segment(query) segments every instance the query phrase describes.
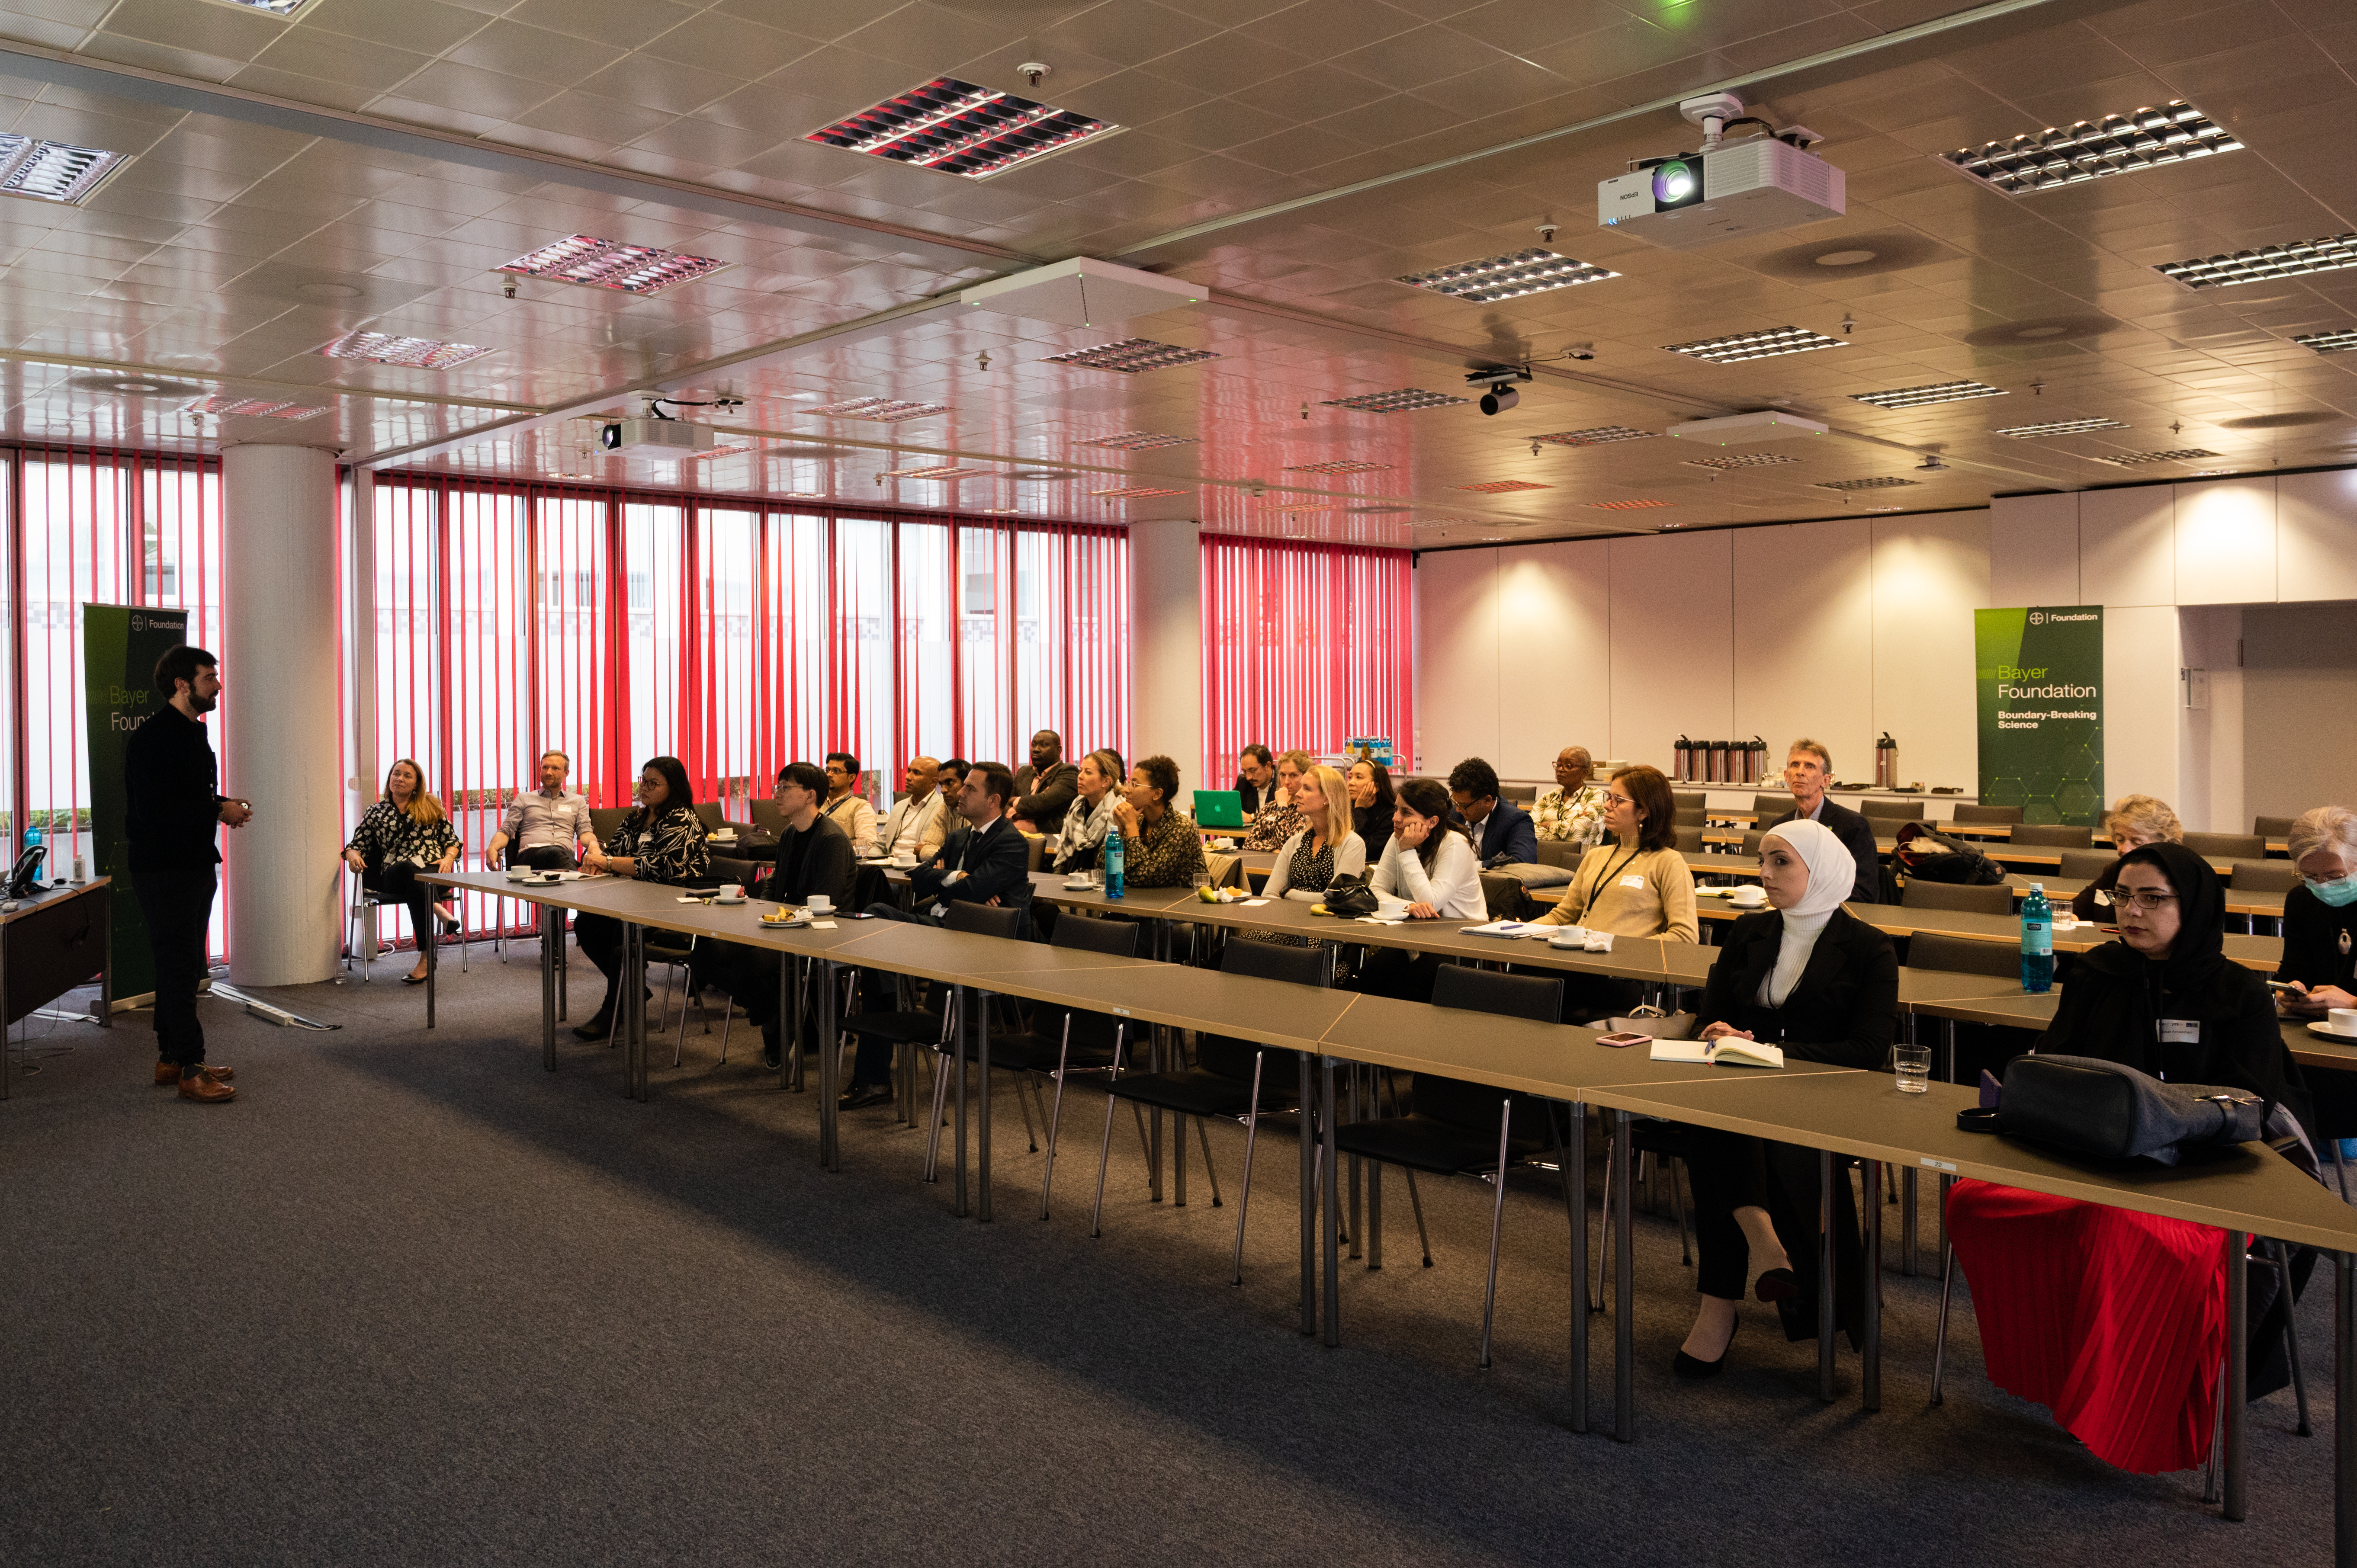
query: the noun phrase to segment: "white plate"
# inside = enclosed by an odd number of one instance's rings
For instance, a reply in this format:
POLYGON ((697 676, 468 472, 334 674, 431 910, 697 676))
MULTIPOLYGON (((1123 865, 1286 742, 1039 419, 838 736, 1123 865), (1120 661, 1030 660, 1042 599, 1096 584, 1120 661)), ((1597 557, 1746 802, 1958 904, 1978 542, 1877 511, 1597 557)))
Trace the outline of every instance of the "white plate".
POLYGON ((2319 1020, 2309 1023, 2307 1026, 2313 1033, 2330 1038, 2347 1040, 2357 1042, 2357 1033, 2345 1033, 2332 1029, 2328 1022, 2319 1020))
POLYGON ((811 922, 807 916, 797 915, 783 920, 771 919, 765 918, 759 922, 764 929, 796 929, 808 926, 811 922))

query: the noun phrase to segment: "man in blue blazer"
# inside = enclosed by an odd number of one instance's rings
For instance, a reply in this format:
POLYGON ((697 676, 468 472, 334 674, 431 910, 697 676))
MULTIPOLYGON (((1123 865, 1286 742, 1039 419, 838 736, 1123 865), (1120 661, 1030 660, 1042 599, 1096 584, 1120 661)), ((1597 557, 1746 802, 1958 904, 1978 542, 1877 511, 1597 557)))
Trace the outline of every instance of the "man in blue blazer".
POLYGON ((1800 818, 1814 820, 1835 833, 1850 852, 1856 864, 1855 884, 1849 902, 1873 903, 1881 901, 1881 869, 1874 828, 1867 817, 1834 801, 1824 793, 1831 778, 1829 752, 1821 743, 1805 737, 1794 741, 1789 750, 1783 780, 1794 797, 1795 809, 1760 827, 1766 829, 1800 818))
POLYGON ((1453 803, 1475 843, 1480 866, 1491 869, 1512 864, 1534 864, 1536 860, 1536 831, 1528 812, 1500 797, 1500 783, 1494 768, 1483 759, 1474 757, 1459 763, 1450 773, 1448 783, 1453 803))

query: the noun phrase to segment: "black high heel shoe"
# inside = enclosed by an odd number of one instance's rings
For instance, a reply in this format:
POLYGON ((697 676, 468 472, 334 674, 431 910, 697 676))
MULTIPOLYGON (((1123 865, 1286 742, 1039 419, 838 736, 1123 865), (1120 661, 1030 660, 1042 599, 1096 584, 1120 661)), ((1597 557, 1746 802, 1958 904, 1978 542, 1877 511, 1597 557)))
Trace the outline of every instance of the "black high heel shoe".
POLYGON ((1680 1379, 1691 1381, 1703 1380, 1717 1376, 1725 1369, 1734 1337, 1740 1331, 1739 1316, 1730 1330, 1727 1348, 1717 1359, 1706 1361, 1693 1357, 1681 1349, 1674 1355, 1673 1372, 1680 1379))
POLYGON ((1795 1300, 1799 1294, 1797 1279, 1789 1266, 1764 1271, 1755 1282, 1755 1295, 1763 1304, 1778 1304, 1795 1300))

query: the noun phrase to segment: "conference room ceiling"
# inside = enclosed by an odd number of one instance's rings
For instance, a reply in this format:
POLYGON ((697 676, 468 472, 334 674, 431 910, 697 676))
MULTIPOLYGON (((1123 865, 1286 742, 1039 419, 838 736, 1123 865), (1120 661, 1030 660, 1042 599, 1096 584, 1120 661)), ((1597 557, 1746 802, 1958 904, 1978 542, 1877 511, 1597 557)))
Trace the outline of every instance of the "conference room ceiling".
POLYGON ((250 440, 334 446, 379 467, 1103 521, 1200 518, 1217 529, 1394 544, 1575 536, 1984 504, 1991 494, 2357 461, 2357 354, 2318 353, 2294 338, 2357 329, 2357 268, 2194 289, 2155 270, 2169 263, 2357 231, 2357 18, 2341 0, 2055 0, 1916 39, 1890 35, 1970 13, 1953 0, 929 0, 863 7, 810 0, 304 0, 290 20, 237 0, 0 0, 0 131, 126 156, 80 205, 0 199, 0 401, 8 439, 197 451, 250 440), (1848 180, 1844 218, 1676 252, 1596 224, 1593 188, 1634 159, 1693 150, 1698 133, 1655 102, 1740 78, 1751 113, 1811 128, 1848 180), (809 142, 807 134, 944 76, 1041 102, 1120 128, 981 180, 809 142), (1939 153, 2179 99, 2226 129, 2244 150, 2015 198, 1960 174, 1939 153), (1087 328, 957 306, 960 288, 1081 255, 1200 285, 1204 302, 1087 328), (648 295, 498 270, 577 234, 726 264, 648 295), (1397 280, 1542 245, 1618 276, 1480 305, 1397 280), (681 464, 598 454, 595 431, 658 387, 724 428, 721 452, 681 464), (1676 422, 1771 407, 1822 422, 1830 434, 1717 450, 1660 435, 1676 422), (1469 369, 1529 361, 1519 407, 1485 418, 1471 401, 1386 413, 1336 404, 1406 389, 1472 400, 1469 369), (1792 327, 1830 340, 1816 351, 1716 364, 1669 347, 1792 327), (326 355, 362 333, 487 350, 439 370, 326 355), (1131 371, 1049 360, 1131 338, 1217 356, 1131 371), (1857 396, 1961 381, 1996 395, 1886 409, 1857 396), (863 398, 932 411, 886 422, 835 411, 863 398), (1571 125, 1577 132, 1475 159, 1464 156, 1571 125))

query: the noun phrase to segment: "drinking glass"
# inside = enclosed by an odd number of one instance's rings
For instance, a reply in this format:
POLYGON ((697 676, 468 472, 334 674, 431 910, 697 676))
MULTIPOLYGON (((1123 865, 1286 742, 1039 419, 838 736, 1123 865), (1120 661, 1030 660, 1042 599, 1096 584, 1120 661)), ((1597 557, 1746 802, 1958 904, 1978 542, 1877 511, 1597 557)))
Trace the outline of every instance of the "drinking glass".
POLYGON ((1911 1045, 1903 1043, 1895 1047, 1895 1061, 1898 1087, 1901 1091, 1921 1093, 1927 1090, 1932 1051, 1928 1045, 1911 1045))

